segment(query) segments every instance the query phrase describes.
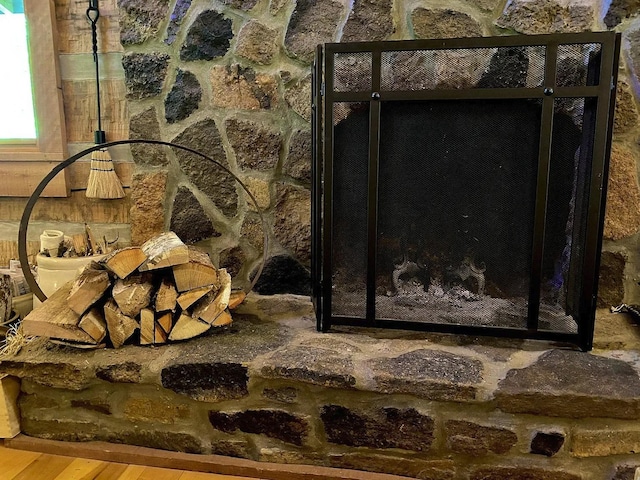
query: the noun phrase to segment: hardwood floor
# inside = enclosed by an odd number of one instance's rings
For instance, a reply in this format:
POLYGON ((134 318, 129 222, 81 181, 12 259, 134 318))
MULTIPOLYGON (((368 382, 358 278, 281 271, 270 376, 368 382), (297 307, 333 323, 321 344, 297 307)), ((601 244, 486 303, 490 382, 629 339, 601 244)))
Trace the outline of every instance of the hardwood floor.
POLYGON ((62 456, 12 449, 0 445, 0 480, 256 480, 245 477, 231 476, 207 473, 190 472, 163 468, 149 467, 62 456))

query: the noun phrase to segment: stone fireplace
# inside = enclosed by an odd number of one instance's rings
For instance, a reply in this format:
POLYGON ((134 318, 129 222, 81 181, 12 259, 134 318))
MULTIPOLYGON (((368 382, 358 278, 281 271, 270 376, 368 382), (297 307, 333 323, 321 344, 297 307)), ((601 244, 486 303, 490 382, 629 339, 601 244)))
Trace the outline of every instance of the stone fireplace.
MULTIPOLYGON (((627 316, 598 311, 593 353, 574 351, 549 342, 337 326, 328 334, 317 332, 310 294, 311 226, 311 65, 316 45, 324 43, 615 30, 623 33, 607 212, 605 220, 599 306, 640 302, 638 237, 640 196, 637 183, 638 135, 637 85, 640 77, 640 21, 631 2, 499 0, 461 0, 440 8, 418 2, 376 1, 187 0, 120 1, 103 10, 119 38, 109 52, 122 56, 122 80, 127 97, 112 103, 128 110, 128 137, 180 142, 226 164, 250 188, 265 213, 269 243, 265 270, 256 289, 240 307, 232 328, 185 343, 151 348, 127 346, 119 350, 80 351, 36 340, 0 363, 0 372, 21 378, 20 408, 22 433, 34 438, 80 442, 98 440, 206 455, 224 455, 252 461, 358 469, 413 478, 447 480, 515 479, 630 480, 640 463, 640 381, 637 358, 640 341, 627 316)), ((230 269, 240 286, 249 281, 263 252, 262 228, 246 197, 229 180, 191 157, 149 146, 135 146, 118 159, 135 169, 130 182, 126 238, 136 245, 158 231, 172 229, 188 242, 207 248, 217 265, 230 269)), ((84 1, 57 1, 60 29, 84 28, 84 1)), ((66 94, 76 91, 67 83, 66 94)))
POLYGON ((616 83, 618 41, 612 33, 480 38, 446 40, 328 44, 318 50, 314 80, 314 221, 313 282, 319 329, 328 330, 332 324, 406 328, 566 340, 590 350, 603 214, 613 108, 612 85, 616 83))

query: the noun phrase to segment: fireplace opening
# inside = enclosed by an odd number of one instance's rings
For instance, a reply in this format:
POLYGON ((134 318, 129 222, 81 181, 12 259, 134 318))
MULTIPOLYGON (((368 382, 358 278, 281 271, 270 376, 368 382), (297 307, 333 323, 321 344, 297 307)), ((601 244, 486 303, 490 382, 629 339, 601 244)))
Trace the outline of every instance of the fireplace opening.
POLYGON ((619 36, 609 33, 325 45, 318 49, 314 77, 313 291, 319 330, 328 330, 333 323, 557 340, 591 349, 607 168, 619 36))

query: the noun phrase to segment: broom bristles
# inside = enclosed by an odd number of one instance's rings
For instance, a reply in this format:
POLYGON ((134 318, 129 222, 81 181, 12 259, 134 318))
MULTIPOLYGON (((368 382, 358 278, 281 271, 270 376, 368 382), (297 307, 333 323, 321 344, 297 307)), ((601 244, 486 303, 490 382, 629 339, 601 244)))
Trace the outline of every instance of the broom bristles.
POLYGON ((112 199, 123 198, 125 195, 121 182, 114 169, 113 163, 108 151, 105 149, 93 151, 91 158, 91 166, 86 193, 87 198, 112 199))

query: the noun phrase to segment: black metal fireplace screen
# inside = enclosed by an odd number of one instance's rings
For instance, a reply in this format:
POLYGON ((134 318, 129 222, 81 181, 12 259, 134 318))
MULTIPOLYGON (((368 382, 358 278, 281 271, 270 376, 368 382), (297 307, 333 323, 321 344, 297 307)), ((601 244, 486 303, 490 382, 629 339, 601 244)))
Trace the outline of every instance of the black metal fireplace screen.
POLYGON ((620 39, 614 32, 437 40, 331 44, 318 47, 313 74, 313 144, 312 259, 313 296, 319 330, 325 331, 337 324, 553 340, 574 344, 587 351, 592 345, 606 185, 620 39))

